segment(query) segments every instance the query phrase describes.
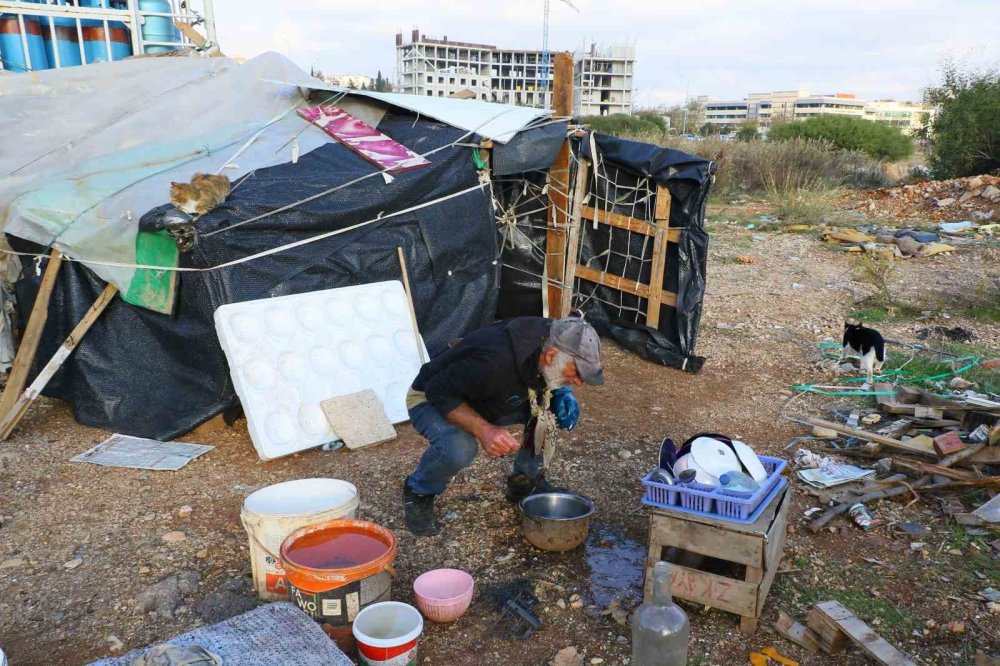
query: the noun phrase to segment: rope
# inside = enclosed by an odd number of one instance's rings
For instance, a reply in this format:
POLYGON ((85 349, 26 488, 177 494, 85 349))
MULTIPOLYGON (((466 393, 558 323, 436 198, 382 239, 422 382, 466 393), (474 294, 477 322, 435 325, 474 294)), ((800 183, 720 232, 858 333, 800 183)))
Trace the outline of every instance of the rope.
MULTIPOLYGON (((206 268, 160 266, 121 262, 76 259, 63 254, 63 259, 87 265, 91 265, 172 272, 186 272, 190 273, 209 272, 234 266, 309 244, 358 229, 371 224, 422 209, 484 188, 481 184, 412 207, 384 215, 340 229, 321 234, 273 248, 245 257, 206 268)), ((10 255, 30 257, 49 258, 47 254, 19 252, 6 248, 0 248, 0 252, 10 255)))

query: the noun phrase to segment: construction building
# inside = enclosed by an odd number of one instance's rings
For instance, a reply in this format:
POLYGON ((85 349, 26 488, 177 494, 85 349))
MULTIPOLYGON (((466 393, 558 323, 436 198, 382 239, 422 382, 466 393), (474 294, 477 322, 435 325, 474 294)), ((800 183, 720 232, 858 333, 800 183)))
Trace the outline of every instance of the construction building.
POLYGON ((840 93, 813 95, 805 90, 752 93, 742 100, 719 100, 705 102, 705 122, 731 129, 745 122, 754 122, 763 129, 775 122, 803 120, 820 115, 845 115, 867 119, 899 128, 905 133, 913 133, 925 125, 929 115, 929 108, 917 103, 882 101, 871 102, 859 99, 853 93, 840 93))
MULTIPOLYGON (((424 96, 448 97, 461 95, 487 101, 551 109, 553 69, 552 60, 546 68, 541 51, 505 49, 486 44, 450 41, 447 36, 440 39, 427 37, 414 28, 409 43, 404 43, 403 33, 396 33, 396 89, 400 92, 424 96)), ((606 115, 616 113, 631 114, 634 65, 634 47, 615 47, 599 49, 595 43, 589 50, 574 54, 574 115, 606 115)))

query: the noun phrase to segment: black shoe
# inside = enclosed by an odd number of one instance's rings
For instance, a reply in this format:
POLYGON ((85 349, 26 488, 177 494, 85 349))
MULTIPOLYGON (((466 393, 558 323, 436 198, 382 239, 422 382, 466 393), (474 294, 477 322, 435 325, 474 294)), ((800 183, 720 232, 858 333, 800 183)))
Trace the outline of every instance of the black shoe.
POLYGON ((507 477, 506 499, 511 502, 519 502, 527 496, 535 494, 560 491, 564 489, 555 487, 546 480, 544 471, 534 478, 521 474, 514 474, 507 477))
POLYGON ((419 495, 410 488, 408 483, 404 481, 403 494, 403 499, 405 510, 405 523, 410 532, 417 536, 426 536, 435 535, 440 532, 440 527, 435 519, 434 506, 434 495, 419 495))

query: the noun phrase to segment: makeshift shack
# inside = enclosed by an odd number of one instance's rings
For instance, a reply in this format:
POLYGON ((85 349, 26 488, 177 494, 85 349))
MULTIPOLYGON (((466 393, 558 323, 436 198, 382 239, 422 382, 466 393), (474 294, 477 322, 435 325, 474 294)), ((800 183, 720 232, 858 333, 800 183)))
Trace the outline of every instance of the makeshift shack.
POLYGON ((113 298, 44 387, 43 393, 70 402, 80 423, 140 436, 170 439, 223 412, 238 413, 239 405, 213 323, 213 311, 228 303, 400 278, 396 247, 404 250, 420 330, 433 356, 452 340, 500 316, 559 313, 543 294, 543 277, 571 307, 581 307, 603 332, 647 358, 695 372, 703 361, 694 354, 704 286, 707 239, 702 222, 714 164, 683 153, 575 130, 568 144, 573 162, 552 166, 564 155, 570 119, 540 110, 475 101, 332 89, 277 54, 266 54, 241 65, 224 58, 146 59, 4 78, 0 109, 6 122, 0 144, 0 214, 10 246, 24 266, 17 288, 19 323, 24 331, 50 264, 56 264, 44 322, 27 378, 41 370, 103 292, 113 298), (428 162, 400 171, 384 168, 300 116, 299 108, 335 105, 428 162), (165 229, 170 184, 201 172, 227 174, 233 187, 224 203, 199 218, 189 251, 165 229), (578 229, 579 243, 567 251, 565 242, 570 228, 578 229), (625 223, 598 228, 607 218, 625 223))

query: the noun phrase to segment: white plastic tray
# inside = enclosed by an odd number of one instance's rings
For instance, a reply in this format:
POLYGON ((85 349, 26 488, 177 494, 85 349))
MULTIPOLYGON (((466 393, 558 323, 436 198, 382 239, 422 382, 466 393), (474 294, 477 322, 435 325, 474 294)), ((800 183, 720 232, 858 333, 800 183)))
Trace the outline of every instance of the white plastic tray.
POLYGON ((371 388, 381 398, 388 419, 395 424, 409 419, 404 398, 421 365, 402 282, 388 281, 225 305, 215 311, 215 326, 228 361, 234 385, 247 417, 250 436, 261 460, 272 460, 337 439, 320 406, 322 400, 371 388))

